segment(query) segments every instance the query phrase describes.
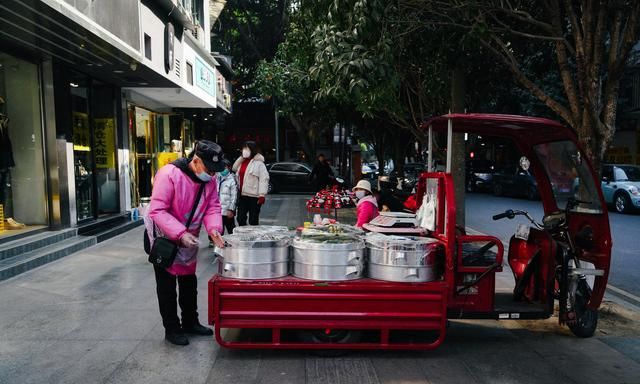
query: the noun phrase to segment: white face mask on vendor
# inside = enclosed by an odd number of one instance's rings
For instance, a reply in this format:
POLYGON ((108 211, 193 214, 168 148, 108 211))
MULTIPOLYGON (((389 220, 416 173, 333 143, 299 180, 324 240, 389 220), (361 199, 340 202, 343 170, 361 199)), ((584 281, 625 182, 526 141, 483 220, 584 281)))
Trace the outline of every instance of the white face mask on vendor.
POLYGON ((362 190, 357 190, 359 191, 355 191, 355 195, 358 200, 360 200, 365 197, 366 192, 362 190))
POLYGON ((248 149, 246 148, 242 150, 242 157, 246 159, 250 157, 251 153, 252 152, 248 149))

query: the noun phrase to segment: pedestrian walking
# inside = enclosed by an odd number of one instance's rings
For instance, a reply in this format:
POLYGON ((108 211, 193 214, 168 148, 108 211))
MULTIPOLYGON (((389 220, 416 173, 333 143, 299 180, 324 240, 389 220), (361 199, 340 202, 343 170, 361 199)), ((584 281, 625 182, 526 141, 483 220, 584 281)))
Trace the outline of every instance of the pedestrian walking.
POLYGON ((223 224, 227 234, 232 234, 235 227, 235 219, 238 196, 238 187, 235 174, 231 172, 231 163, 225 159, 224 162, 225 169, 218 173, 217 177, 223 224))
POLYGON ((372 220, 379 215, 378 204, 376 198, 372 195, 372 191, 370 182, 365 180, 360 180, 353 189, 358 200, 356 212, 357 212, 357 220, 356 227, 361 227, 372 220))
POLYGON ((172 265, 166 269, 154 265, 159 308, 165 330, 165 339, 172 344, 181 345, 189 345, 187 335, 213 335, 212 330, 200 324, 197 311, 197 280, 195 275, 199 245, 198 237, 203 223, 212 241, 219 247, 224 247, 224 242, 220 234, 222 230, 222 217, 216 182, 211 182, 215 173, 224 169, 222 148, 215 143, 203 140, 196 143, 192 158, 179 159, 160 169, 155 177, 148 215, 153 222, 158 234, 179 244, 178 252, 172 265), (177 315, 177 299, 181 309, 181 321, 177 315), (179 288, 179 297, 176 293, 176 281, 179 288))
POLYGON ((252 141, 248 141, 243 145, 242 154, 235 162, 231 170, 236 171, 240 194, 238 201, 237 220, 239 226, 243 226, 247 224, 247 215, 249 220, 249 225, 258 225, 260 210, 265 201, 265 197, 268 192, 269 178, 269 174, 264 163, 264 157, 258 152, 256 143, 252 141))
POLYGON ((325 189, 331 182, 334 177, 333 171, 325 157, 322 153, 318 155, 317 160, 310 175, 310 182, 314 185, 316 192, 325 189))

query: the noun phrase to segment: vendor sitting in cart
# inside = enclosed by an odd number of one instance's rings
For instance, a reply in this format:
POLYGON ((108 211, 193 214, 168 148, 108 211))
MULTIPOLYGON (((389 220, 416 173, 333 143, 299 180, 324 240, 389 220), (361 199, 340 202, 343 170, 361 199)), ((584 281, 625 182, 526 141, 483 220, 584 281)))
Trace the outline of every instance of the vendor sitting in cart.
POLYGON ((361 228, 363 225, 368 223, 379 215, 378 204, 376 198, 372 195, 372 191, 370 182, 365 180, 360 180, 353 189, 355 195, 358 200, 357 205, 357 220, 356 227, 361 228))

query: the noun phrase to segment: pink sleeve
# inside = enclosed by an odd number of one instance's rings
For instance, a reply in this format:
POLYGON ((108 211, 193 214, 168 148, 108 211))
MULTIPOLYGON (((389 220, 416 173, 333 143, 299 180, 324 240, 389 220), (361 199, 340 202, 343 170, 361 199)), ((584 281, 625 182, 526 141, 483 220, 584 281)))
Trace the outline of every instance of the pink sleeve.
POLYGON ((174 195, 174 184, 170 177, 170 167, 163 167, 156 175, 154 179, 154 183, 149 210, 149 216, 167 238, 176 241, 180 239, 186 230, 186 227, 169 212, 174 195))
POLYGON ((221 209, 221 207, 217 189, 217 183, 212 181, 213 187, 211 189, 209 201, 207 207, 203 220, 207 233, 211 233, 214 229, 219 233, 223 232, 221 209))
POLYGON ((372 220, 374 215, 374 208, 375 208, 373 204, 369 202, 364 202, 358 206, 357 211, 357 220, 356 227, 361 227, 372 220))

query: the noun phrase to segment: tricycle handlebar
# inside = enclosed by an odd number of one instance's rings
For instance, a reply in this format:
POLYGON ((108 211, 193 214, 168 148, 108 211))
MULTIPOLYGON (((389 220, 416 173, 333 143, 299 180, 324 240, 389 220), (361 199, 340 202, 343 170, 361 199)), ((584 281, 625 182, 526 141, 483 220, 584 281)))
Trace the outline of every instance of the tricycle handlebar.
POLYGON ((499 214, 493 216, 493 220, 499 220, 505 218, 513 219, 515 216, 515 215, 514 211, 509 209, 503 213, 499 214))

